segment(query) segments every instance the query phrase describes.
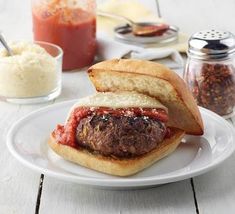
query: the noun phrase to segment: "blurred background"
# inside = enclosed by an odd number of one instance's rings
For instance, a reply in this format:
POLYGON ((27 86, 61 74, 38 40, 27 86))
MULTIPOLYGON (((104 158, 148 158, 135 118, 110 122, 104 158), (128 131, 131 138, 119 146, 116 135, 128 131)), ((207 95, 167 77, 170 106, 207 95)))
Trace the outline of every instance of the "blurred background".
MULTIPOLYGON (((197 31, 216 27, 218 29, 224 29, 235 33, 235 25, 232 18, 235 10, 235 0, 223 0, 225 1, 217 0, 159 0, 159 2, 162 18, 167 22, 175 25, 179 27, 181 31, 189 35, 197 31)), ((31 5, 30 0, 0 0, 0 30, 3 31, 7 38, 12 39, 32 39, 32 34, 31 11, 30 9, 31 5)), ((137 1, 145 5, 147 9, 148 9, 157 15, 156 5, 155 0, 133 0, 133 3, 137 1)), ((112 0, 97 0, 97 4, 98 6, 112 0)), ((125 0, 117 0, 120 1, 127 1, 125 0)))

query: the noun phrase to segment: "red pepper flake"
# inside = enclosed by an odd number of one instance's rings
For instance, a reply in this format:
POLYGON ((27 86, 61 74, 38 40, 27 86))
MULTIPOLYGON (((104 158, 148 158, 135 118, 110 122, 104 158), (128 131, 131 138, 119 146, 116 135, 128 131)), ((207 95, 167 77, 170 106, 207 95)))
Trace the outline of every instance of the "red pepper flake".
POLYGON ((219 64, 202 63, 201 66, 198 64, 193 64, 189 66, 187 71, 184 77, 193 95, 197 102, 197 104, 213 111, 220 115, 224 115, 232 113, 235 105, 235 80, 234 75, 235 69, 233 65, 219 64))

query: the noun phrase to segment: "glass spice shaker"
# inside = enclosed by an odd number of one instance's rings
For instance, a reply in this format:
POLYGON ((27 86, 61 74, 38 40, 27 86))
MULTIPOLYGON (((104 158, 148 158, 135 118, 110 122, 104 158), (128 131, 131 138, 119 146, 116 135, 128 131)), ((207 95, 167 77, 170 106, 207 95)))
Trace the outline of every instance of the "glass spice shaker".
POLYGON ((209 109, 222 116, 231 116, 233 112, 235 104, 235 36, 231 33, 226 31, 212 30, 204 30, 196 33, 192 35, 189 41, 188 59, 186 65, 184 73, 184 78, 199 106, 209 109))

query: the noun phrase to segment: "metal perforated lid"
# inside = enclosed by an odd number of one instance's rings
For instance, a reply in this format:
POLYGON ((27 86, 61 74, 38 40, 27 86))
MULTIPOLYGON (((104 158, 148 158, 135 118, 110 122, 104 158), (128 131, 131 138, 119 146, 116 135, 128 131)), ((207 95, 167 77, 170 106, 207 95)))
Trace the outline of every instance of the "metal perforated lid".
POLYGON ((192 35, 189 41, 188 45, 189 47, 188 54, 193 57, 200 59, 224 59, 228 58, 235 53, 235 36, 231 33, 227 31, 222 31, 213 29, 211 30, 206 30, 198 32, 192 35))

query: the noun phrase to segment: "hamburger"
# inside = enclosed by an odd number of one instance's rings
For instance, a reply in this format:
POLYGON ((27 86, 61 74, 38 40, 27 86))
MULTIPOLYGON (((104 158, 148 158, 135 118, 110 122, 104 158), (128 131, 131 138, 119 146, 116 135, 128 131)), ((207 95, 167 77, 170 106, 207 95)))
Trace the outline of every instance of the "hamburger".
POLYGON ((48 142, 49 146, 59 155, 67 160, 94 170, 113 175, 122 176, 128 176, 136 173, 151 165, 157 161, 173 152, 180 143, 185 134, 199 135, 203 135, 203 125, 200 113, 196 103, 182 79, 172 71, 164 66, 153 62, 129 59, 115 59, 101 62, 92 66, 88 71, 89 76, 97 91, 94 95, 80 99, 71 109, 64 125, 58 125, 52 133, 48 142))

